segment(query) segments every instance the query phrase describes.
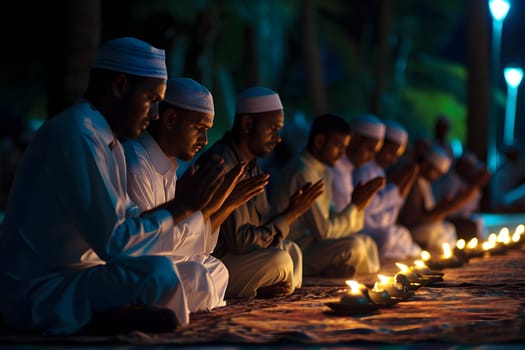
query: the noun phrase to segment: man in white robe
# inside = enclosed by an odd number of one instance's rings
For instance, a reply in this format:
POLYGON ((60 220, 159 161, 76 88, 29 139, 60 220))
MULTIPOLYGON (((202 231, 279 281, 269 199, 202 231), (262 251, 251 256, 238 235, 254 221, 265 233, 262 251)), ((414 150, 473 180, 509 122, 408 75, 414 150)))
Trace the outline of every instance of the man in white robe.
MULTIPOLYGON (((422 249, 414 242, 410 233, 406 227, 396 224, 399 211, 417 175, 419 169, 416 163, 409 166, 397 169, 395 173, 390 174, 386 186, 375 195, 365 210, 365 222, 362 232, 371 236, 378 245, 380 256, 387 259, 405 259, 411 257, 418 257, 422 249)), ((408 133, 399 123, 392 121, 383 121, 371 116, 354 120, 353 127, 354 136, 349 147, 351 154, 360 154, 369 142, 371 145, 382 144, 377 154, 385 165, 394 163, 405 151, 408 139, 408 133), (380 137, 384 132, 384 140, 380 137)), ((368 181, 379 176, 386 177, 385 170, 375 161, 376 155, 373 159, 357 167, 353 172, 353 179, 354 185, 359 183, 368 181)))
POLYGON ((455 244, 457 239, 455 227, 452 223, 445 220, 446 217, 459 208, 472 198, 475 194, 475 188, 473 187, 450 198, 444 198, 437 203, 432 190, 432 183, 448 172, 452 160, 440 146, 434 144, 425 152, 420 160, 420 173, 409 193, 399 215, 399 222, 408 227, 412 234, 413 238, 422 248, 427 250, 434 254, 440 254, 443 252, 442 247, 443 243, 448 243, 452 248, 455 244))
POLYGON ((360 187, 353 192, 351 201, 340 211, 334 212, 332 208, 332 178, 329 167, 343 155, 351 136, 349 125, 338 116, 327 114, 314 119, 305 150, 282 168, 279 175, 272 181, 276 181, 272 198, 277 209, 285 208, 289 195, 306 184, 321 181, 325 182, 325 191, 315 201, 313 206, 291 226, 289 237, 300 245, 304 255, 304 275, 309 276, 334 277, 350 277, 356 273, 361 274, 376 273, 379 269, 379 261, 377 247, 371 238, 357 233, 363 226, 364 208, 370 199, 384 183, 382 178, 376 179, 360 187))
POLYGON ((455 225, 458 238, 461 238, 467 241, 475 237, 482 240, 486 238, 488 235, 482 216, 478 214, 480 208, 480 204, 483 189, 490 180, 490 174, 488 170, 480 160, 471 152, 465 152, 462 156, 458 158, 454 164, 447 181, 439 184, 439 186, 433 186, 433 192, 438 201, 444 198, 449 198, 455 196, 459 193, 465 191, 472 186, 476 186, 474 195, 460 207, 455 211, 450 213, 447 219, 455 225))
MULTIPOLYGON (((157 103, 164 98, 167 76, 164 51, 129 36, 108 41, 99 49, 91 72, 85 99, 49 120, 37 131, 19 166, 12 190, 0 243, 0 311, 6 323, 17 330, 30 330, 53 334, 71 334, 83 328, 97 313, 135 305, 150 305, 171 310, 180 326, 189 323, 188 299, 193 297, 180 282, 179 268, 164 254, 169 255, 185 233, 175 229, 175 225, 206 205, 218 208, 230 193, 239 176, 223 176, 224 167, 218 162, 201 173, 203 185, 190 193, 182 193, 179 203, 171 202, 147 212, 141 212, 128 197, 126 190, 126 169, 124 153, 120 141, 138 137, 152 119, 158 118, 157 103), (216 197, 215 204, 209 204, 216 197)), ((204 271, 200 265, 189 262, 183 267, 188 274, 191 270, 195 277, 187 286, 197 291, 204 271)))
MULTIPOLYGON (((212 94, 203 86, 190 78, 175 78, 168 81, 165 99, 159 105, 159 119, 151 122, 149 127, 137 140, 128 140, 123 144, 126 157, 128 181, 128 194, 141 210, 149 210, 175 198, 177 181, 177 159, 184 161, 191 161, 197 152, 207 144, 207 130, 213 126, 214 108, 212 94)), ((178 229, 190 231, 186 239, 178 244, 173 251, 172 261, 177 263, 187 261, 192 261, 203 265, 207 272, 202 286, 208 287, 198 291, 203 294, 201 298, 193 298, 197 305, 190 305, 190 311, 210 310, 216 307, 225 305, 224 297, 228 281, 228 271, 222 262, 211 255, 216 245, 218 237, 218 228, 222 222, 235 208, 243 203, 230 198, 225 207, 204 222, 202 212, 196 212, 187 219, 178 224, 178 229)), ((259 190, 266 183, 266 179, 261 179, 259 190)), ((246 201, 252 197, 245 196, 242 201, 246 201)), ((253 195, 259 191, 251 189, 253 195)))

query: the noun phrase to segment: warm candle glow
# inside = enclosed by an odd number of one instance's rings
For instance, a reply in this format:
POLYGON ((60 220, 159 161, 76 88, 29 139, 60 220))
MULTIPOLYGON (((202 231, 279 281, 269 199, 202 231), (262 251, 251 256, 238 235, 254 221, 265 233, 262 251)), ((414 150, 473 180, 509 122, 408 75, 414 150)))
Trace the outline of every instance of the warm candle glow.
POLYGON ((489 242, 495 246, 497 241, 497 235, 495 233, 491 233, 488 237, 488 242, 489 242))
POLYGON ((525 225, 521 224, 519 225, 515 228, 515 229, 514 233, 516 234, 517 233, 521 235, 522 234, 525 232, 525 225))
POLYGON ((421 253, 421 259, 424 261, 429 261, 431 259, 431 255, 428 251, 424 250, 421 253))
POLYGON ((345 283, 349 286, 351 290, 350 289, 351 294, 359 294, 361 293, 359 284, 357 281, 353 280, 346 280, 345 283))
POLYGON ((521 233, 517 232, 515 232, 514 234, 513 232, 512 239, 511 237, 513 243, 519 242, 521 238, 521 233))
POLYGON ((463 239, 459 239, 456 243, 456 247, 461 250, 463 250, 465 248, 466 244, 465 240, 463 239))
POLYGON ((446 259, 450 258, 452 256, 452 252, 450 246, 447 242, 446 242, 442 244, 443 253, 443 257, 446 259))
POLYGON ((384 288, 377 283, 379 282, 375 282, 372 290, 376 292, 380 292, 384 291, 384 288))
POLYGON ((408 266, 404 264, 396 262, 395 264, 401 271, 402 272, 408 272, 409 270, 408 266))
POLYGON ((421 260, 415 260, 414 263, 415 266, 419 268, 422 268, 427 267, 425 263, 421 260))
POLYGON ((505 228, 502 228, 497 236, 497 242, 503 243, 506 244, 510 243, 510 232, 508 228, 507 227, 503 227, 505 228))
POLYGON ((380 283, 383 284, 390 283, 394 283, 394 278, 390 276, 380 275, 381 274, 377 275, 378 278, 380 283))
MULTIPOLYGON (((496 240, 494 239, 489 239, 488 241, 482 243, 482 249, 486 251, 492 249, 496 246, 496 240)), ((490 236, 488 237, 490 238, 490 236)))
POLYGON ((467 248, 469 249, 473 249, 477 247, 478 243, 478 239, 475 237, 471 239, 467 244, 467 248))

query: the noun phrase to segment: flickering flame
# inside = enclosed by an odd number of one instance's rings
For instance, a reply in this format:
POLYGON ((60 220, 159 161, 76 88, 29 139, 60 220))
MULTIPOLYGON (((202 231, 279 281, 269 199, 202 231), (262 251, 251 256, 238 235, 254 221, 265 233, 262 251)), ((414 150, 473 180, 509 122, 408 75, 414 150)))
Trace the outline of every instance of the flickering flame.
POLYGON ((359 294, 360 292, 359 284, 357 281, 353 280, 346 280, 345 282, 350 288, 351 294, 359 294))
POLYGON ((497 239, 497 237, 495 233, 491 233, 488 238, 488 240, 482 243, 482 249, 486 251, 487 250, 493 249, 496 245, 497 239))
POLYGON ((505 228, 502 228, 497 236, 497 242, 500 242, 506 244, 510 243, 510 232, 508 228, 507 227, 503 227, 505 228))
POLYGON ((521 235, 519 232, 515 232, 512 236, 512 242, 514 242, 515 243, 520 241, 521 235))
POLYGON ((466 244, 465 240, 463 239, 459 239, 456 243, 456 247, 461 250, 463 250, 465 248, 466 244))
POLYGON ((422 268, 427 267, 425 263, 421 260, 415 260, 414 263, 415 266, 419 268, 422 268))
POLYGON ((424 250, 421 253, 421 259, 424 261, 429 261, 431 259, 431 255, 428 251, 424 250))
POLYGON ((443 254, 444 259, 449 258, 452 256, 452 252, 450 246, 447 242, 446 242, 442 244, 443 254))
POLYGON ((478 244, 478 239, 475 237, 471 239, 467 244, 467 248, 472 249, 476 248, 478 244))
POLYGON ((514 231, 515 235, 517 233, 521 235, 522 234, 525 232, 525 225, 522 224, 518 225, 515 229, 515 233, 514 231))
POLYGON ((390 276, 380 275, 381 274, 377 275, 378 278, 380 283, 384 284, 388 283, 392 283, 394 282, 394 278, 390 276))
POLYGON ((408 272, 409 270, 408 266, 404 264, 396 262, 395 264, 401 271, 402 272, 408 272))
POLYGON ((372 291, 377 292, 383 292, 384 290, 384 288, 379 284, 377 283, 379 282, 375 282, 373 287, 372 290, 372 291))

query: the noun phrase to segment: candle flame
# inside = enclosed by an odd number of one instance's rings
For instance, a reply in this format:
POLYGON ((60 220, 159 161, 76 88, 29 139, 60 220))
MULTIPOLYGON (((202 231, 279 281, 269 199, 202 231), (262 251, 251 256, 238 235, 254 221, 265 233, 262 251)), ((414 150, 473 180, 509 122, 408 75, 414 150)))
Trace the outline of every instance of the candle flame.
POLYGON ((409 270, 408 266, 404 264, 397 262, 395 264, 401 271, 402 272, 408 272, 409 270))
POLYGON ((515 232, 512 236, 512 242, 516 243, 520 241, 521 235, 519 232, 515 232))
POLYGON ((473 249, 477 247, 478 243, 478 239, 476 237, 472 238, 468 243, 467 246, 469 249, 473 249))
POLYGON ((424 261, 429 261, 431 259, 431 255, 428 251, 424 250, 421 253, 421 259, 424 261))
POLYGON ((488 242, 490 242, 490 243, 495 245, 497 241, 497 235, 494 233, 490 233, 492 234, 489 234, 488 238, 488 242))
POLYGON ((459 239, 456 243, 456 247, 461 250, 463 250, 465 247, 466 243, 464 239, 459 239))
POLYGON ((378 274, 377 276, 379 280, 380 283, 392 283, 394 282, 394 278, 392 277, 378 274))
POLYGON ((522 234, 525 232, 525 225, 521 224, 519 225, 515 228, 515 232, 513 233, 517 234, 516 233, 521 235, 522 234))
POLYGON ((421 260, 415 260, 414 263, 415 266, 419 268, 423 268, 428 266, 421 260))
POLYGON ((510 232, 508 228, 507 227, 503 227, 497 236, 497 242, 503 243, 507 244, 510 243, 510 232))
POLYGON ((359 283, 357 281, 353 280, 346 280, 345 283, 350 287, 351 291, 352 294, 356 294, 360 293, 359 283))
POLYGON ((491 249, 495 247, 496 245, 496 241, 494 240, 489 240, 482 243, 482 249, 486 251, 491 249))
POLYGON ((450 258, 452 256, 452 252, 450 246, 447 242, 446 242, 442 244, 443 253, 443 257, 446 258, 450 258))

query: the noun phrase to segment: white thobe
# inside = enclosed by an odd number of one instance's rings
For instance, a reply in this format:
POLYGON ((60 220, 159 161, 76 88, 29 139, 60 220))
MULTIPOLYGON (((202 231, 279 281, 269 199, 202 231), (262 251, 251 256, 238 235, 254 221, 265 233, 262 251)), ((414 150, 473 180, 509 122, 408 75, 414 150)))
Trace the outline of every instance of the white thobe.
MULTIPOLYGON (((419 256, 421 252, 421 248, 413 240, 409 230, 404 226, 396 224, 400 209, 404 202, 404 198, 400 195, 398 187, 393 183, 387 181, 387 184, 373 196, 369 204, 365 209, 365 214, 364 227, 362 232, 371 236, 377 243, 381 256, 385 258, 400 259, 419 256)), ((375 161, 371 161, 354 170, 353 175, 354 186, 359 183, 365 183, 379 176, 385 176, 384 170, 375 161)))
POLYGON ((363 227, 364 213, 351 203, 338 212, 332 211, 332 174, 328 167, 315 158, 308 151, 303 151, 300 155, 292 160, 282 169, 275 186, 274 203, 277 209, 284 210, 288 205, 290 196, 307 183, 314 183, 321 179, 324 179, 324 191, 315 201, 311 208, 295 221, 290 228, 289 239, 294 240, 303 248, 305 273, 314 275, 326 268, 333 265, 338 266, 342 264, 355 267, 357 273, 373 273, 378 271, 379 265, 377 246, 370 237, 356 233, 363 227))
MULTIPOLYGON (((446 242, 452 247, 455 246, 457 237, 454 225, 446 220, 436 222, 419 224, 410 227, 414 240, 422 246, 433 253, 442 253, 442 244, 446 242)), ((430 183, 422 176, 418 176, 414 185, 411 191, 417 191, 422 199, 422 203, 414 203, 408 199, 403 210, 407 210, 412 215, 418 216, 422 209, 428 211, 435 207, 435 200, 430 183), (419 208, 421 204, 423 205, 423 208, 419 208)))
MULTIPOLYGON (((4 231, 0 237, 0 309, 6 322, 17 329, 37 330, 54 334, 69 334, 75 332, 90 321, 93 312, 137 303, 163 306, 173 310, 180 325, 189 323, 189 311, 184 286, 180 284, 178 269, 167 257, 155 255, 173 251, 181 233, 174 229, 173 218, 167 210, 159 210, 143 216, 126 193, 126 165, 122 146, 115 138, 106 120, 90 103, 83 101, 48 121, 38 130, 19 165, 5 219, 4 231), (92 249, 101 260, 94 262, 82 261, 83 256, 92 249)), ((195 276, 200 276, 200 269, 194 269, 195 276)))
POLYGON ((351 201, 351 196, 354 188, 353 181, 353 174, 354 166, 347 156, 343 155, 340 159, 335 162, 334 166, 329 169, 332 175, 332 200, 336 212, 339 212, 345 208, 351 201))
MULTIPOLYGON (((141 210, 149 210, 175 198, 178 165, 175 159, 168 158, 153 137, 146 131, 137 139, 128 141, 123 144, 126 157, 128 182, 127 187, 129 196, 141 210)), ((199 285, 200 291, 192 291, 189 285, 185 289, 189 295, 196 296, 188 299, 189 311, 201 311, 210 310, 216 307, 225 305, 224 297, 228 281, 228 271, 222 262, 211 255, 217 243, 218 231, 212 233, 210 220, 204 222, 202 214, 199 210, 189 218, 177 225, 175 229, 184 232, 183 241, 179 242, 171 253, 173 263, 179 263, 190 261, 202 264, 206 271, 205 278, 199 285)), ((194 277, 190 276, 188 283, 192 281, 194 277)), ((181 283, 185 284, 186 280, 182 278, 181 283)))
MULTIPOLYGON (((473 221, 476 225, 476 235, 480 240, 487 236, 487 231, 482 216, 475 213, 479 210, 479 208, 482 195, 481 190, 477 188, 473 197, 454 213, 451 214, 452 217, 458 217, 467 219, 473 221)), ((439 199, 455 196, 462 191, 467 190, 470 184, 456 173, 455 171, 452 171, 448 177, 447 182, 441 183, 433 188, 434 196, 439 199)))

